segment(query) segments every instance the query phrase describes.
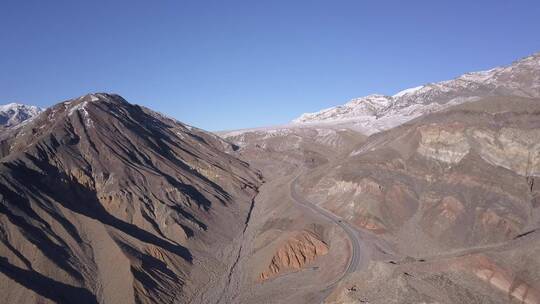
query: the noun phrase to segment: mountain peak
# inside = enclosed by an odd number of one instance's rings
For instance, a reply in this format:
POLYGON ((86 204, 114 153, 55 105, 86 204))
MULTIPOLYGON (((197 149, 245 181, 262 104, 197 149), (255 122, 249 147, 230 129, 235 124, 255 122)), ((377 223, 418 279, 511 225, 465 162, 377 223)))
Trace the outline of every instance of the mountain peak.
MULTIPOLYGON (((59 111, 60 107, 62 110, 68 110, 69 115, 73 115, 77 111, 81 110, 87 116, 88 112, 86 110, 88 104, 107 103, 120 105, 121 104, 130 104, 118 94, 104 93, 91 93, 79 97, 62 102, 51 107, 50 110, 55 113, 59 111)), ((9 127, 13 127, 27 123, 46 110, 36 106, 13 102, 4 105, 0 105, 0 126, 9 127)))
POLYGON ((72 99, 65 101, 60 104, 69 105, 75 105, 84 102, 98 103, 101 102, 111 103, 124 104, 129 104, 123 97, 117 94, 100 92, 101 93, 91 93, 83 95, 77 98, 72 99))

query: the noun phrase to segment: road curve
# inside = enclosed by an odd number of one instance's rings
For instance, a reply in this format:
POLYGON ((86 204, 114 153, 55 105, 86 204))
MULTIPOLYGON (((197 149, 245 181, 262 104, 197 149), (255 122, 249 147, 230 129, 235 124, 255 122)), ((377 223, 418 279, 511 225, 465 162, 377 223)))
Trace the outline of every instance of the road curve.
POLYGON ((293 200, 298 204, 318 214, 341 227, 345 232, 351 243, 351 255, 346 270, 334 281, 327 286, 327 290, 333 287, 341 281, 346 275, 355 271, 358 269, 362 257, 361 252, 361 245, 362 241, 359 236, 355 228, 348 223, 344 221, 339 217, 329 211, 310 202, 299 194, 297 190, 297 186, 298 180, 301 175, 301 173, 290 183, 290 193, 293 200))

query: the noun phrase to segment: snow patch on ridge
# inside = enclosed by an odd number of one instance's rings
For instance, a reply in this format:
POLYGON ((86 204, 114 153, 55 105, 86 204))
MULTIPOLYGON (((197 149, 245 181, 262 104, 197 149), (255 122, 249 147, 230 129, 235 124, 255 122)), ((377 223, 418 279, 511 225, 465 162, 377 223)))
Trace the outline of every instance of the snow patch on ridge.
MULTIPOLYGON (((84 120, 85 125, 88 127, 93 127, 94 123, 90 116, 90 115, 87 109, 88 101, 84 101, 74 106, 69 110, 68 115, 69 116, 73 115, 74 113, 78 111, 82 112, 84 120)), ((94 102, 96 100, 90 99, 94 102)))
POLYGON ((411 94, 415 92, 420 90, 421 89, 425 87, 422 85, 420 86, 419 86, 403 90, 399 92, 392 96, 394 98, 396 98, 404 96, 408 94, 411 94))

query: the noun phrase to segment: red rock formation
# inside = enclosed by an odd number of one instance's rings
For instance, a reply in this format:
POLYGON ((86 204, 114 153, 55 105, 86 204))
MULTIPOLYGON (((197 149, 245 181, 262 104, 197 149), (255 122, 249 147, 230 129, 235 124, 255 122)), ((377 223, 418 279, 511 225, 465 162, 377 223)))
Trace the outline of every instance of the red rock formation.
POLYGON ((288 239, 278 247, 267 269, 259 275, 260 280, 265 280, 285 271, 299 269, 312 262, 319 256, 326 255, 329 249, 328 245, 321 240, 313 233, 306 231, 301 231, 288 239))

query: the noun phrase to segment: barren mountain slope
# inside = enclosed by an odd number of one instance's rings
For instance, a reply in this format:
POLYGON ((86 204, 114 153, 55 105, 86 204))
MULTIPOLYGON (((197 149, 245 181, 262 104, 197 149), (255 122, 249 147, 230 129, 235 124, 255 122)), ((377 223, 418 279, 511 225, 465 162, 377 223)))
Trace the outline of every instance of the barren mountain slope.
POLYGON ((286 126, 282 127, 255 130, 244 130, 223 132, 219 135, 233 143, 238 147, 235 153, 265 173, 267 179, 272 179, 276 174, 280 176, 293 171, 300 166, 315 167, 334 159, 342 153, 346 153, 357 144, 363 141, 366 137, 358 132, 346 128, 322 126, 301 127, 295 126, 286 126))
POLYGON ((239 246, 233 241, 245 228, 259 181, 258 175, 245 163, 227 154, 234 148, 216 136, 185 125, 144 108, 130 104, 117 95, 94 94, 56 104, 28 123, 1 134, 0 187, 0 285, 3 301, 10 303, 56 302, 65 303, 174 303, 188 302, 206 282, 221 279, 234 261, 239 246))
POLYGON ((292 198, 291 187, 293 180, 303 167, 314 168, 336 159, 339 155, 350 152, 351 148, 365 139, 362 134, 345 128, 323 127, 282 127, 223 132, 219 135, 236 144, 237 148, 233 153, 248 162, 263 173, 266 183, 262 186, 255 205, 249 226, 245 234, 243 251, 226 294, 222 299, 224 303, 318 303, 328 294, 328 286, 342 277, 343 273, 349 262, 350 244, 344 232, 337 225, 309 209, 300 205, 292 198))
POLYGON ((344 158, 324 165, 305 176, 302 182, 305 195, 360 228, 369 230, 393 244, 393 251, 384 262, 374 262, 367 271, 352 278, 341 286, 327 302, 332 303, 348 303, 353 300, 374 303, 406 303, 417 301, 451 303, 505 303, 514 301, 528 303, 539 303, 540 278, 534 269, 540 268, 540 263, 533 255, 540 241, 537 229, 540 224, 538 179, 540 175, 540 100, 515 97, 492 97, 421 117, 394 129, 371 136, 344 158))
POLYGON ((497 97, 455 107, 445 111, 425 116, 394 129, 374 135, 344 158, 315 170, 303 183, 311 197, 325 203, 327 208, 354 222, 359 226, 383 234, 415 237, 441 248, 450 248, 489 243, 509 239, 519 234, 536 223, 535 211, 538 204, 534 180, 540 175, 540 100, 511 97, 497 97))

